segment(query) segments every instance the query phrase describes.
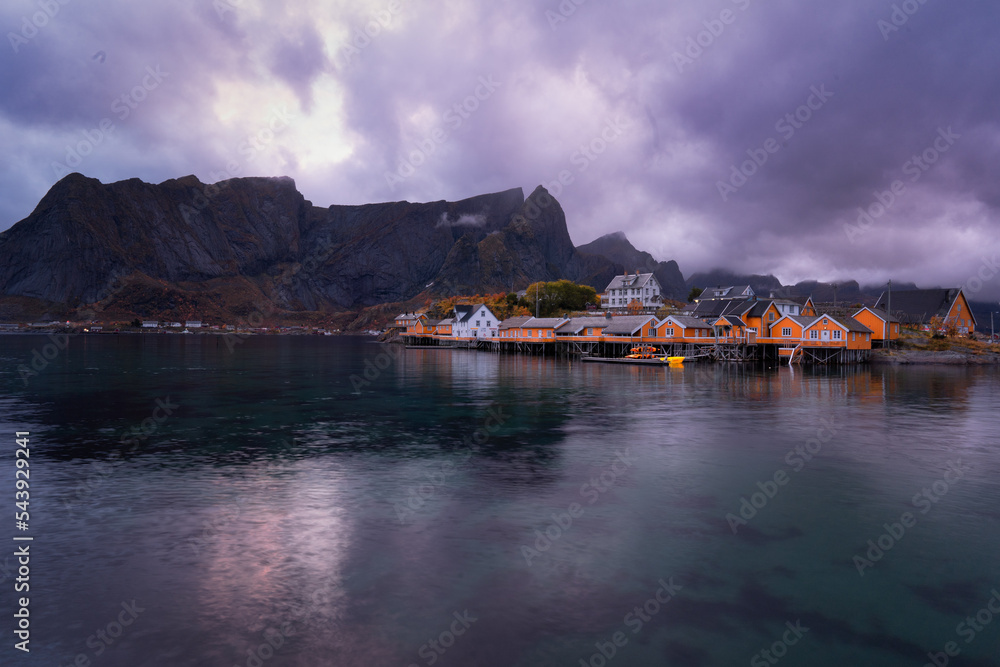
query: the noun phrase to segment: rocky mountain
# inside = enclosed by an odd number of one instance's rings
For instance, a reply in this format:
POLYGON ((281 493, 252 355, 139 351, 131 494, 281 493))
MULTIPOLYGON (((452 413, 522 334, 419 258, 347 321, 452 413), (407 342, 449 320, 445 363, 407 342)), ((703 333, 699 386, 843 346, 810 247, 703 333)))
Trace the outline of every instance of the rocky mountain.
POLYGON ((750 285, 757 294, 763 296, 769 296, 771 290, 778 290, 782 288, 781 282, 774 275, 741 275, 722 269, 717 269, 707 272, 695 273, 686 280, 686 285, 689 289, 696 286, 702 288, 719 286, 742 285, 750 285))
POLYGON ((529 282, 565 278, 590 284, 601 291, 619 268, 604 256, 579 253, 570 240, 562 207, 542 186, 525 199, 520 188, 454 202, 413 203, 403 202, 321 208, 304 199, 290 178, 238 178, 206 186, 193 175, 153 185, 134 179, 105 185, 92 178, 73 173, 56 183, 29 216, 0 235, 0 293, 9 299, 30 299, 77 308, 95 305, 152 316, 181 318, 196 315, 212 304, 223 312, 246 314, 265 303, 276 310, 333 312, 408 300, 423 295, 482 293, 524 288, 529 282))
POLYGON ((638 251, 621 231, 605 235, 587 244, 577 247, 580 253, 589 257, 603 257, 613 262, 624 270, 635 271, 646 273, 652 272, 660 284, 664 295, 673 299, 685 301, 689 291, 676 261, 658 262, 648 252, 638 251))

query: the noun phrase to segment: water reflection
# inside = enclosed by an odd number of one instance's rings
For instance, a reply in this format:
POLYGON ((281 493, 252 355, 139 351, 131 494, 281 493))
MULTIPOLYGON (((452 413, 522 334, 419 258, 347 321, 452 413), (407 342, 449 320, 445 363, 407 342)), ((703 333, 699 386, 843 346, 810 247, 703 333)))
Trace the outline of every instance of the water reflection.
MULTIPOLYGON (((37 433, 37 527, 41 536, 35 622, 48 633, 33 659, 66 665, 80 652, 95 658, 86 640, 127 599, 147 609, 99 660, 102 665, 172 664, 263 665, 427 664, 419 650, 466 610, 477 619, 440 659, 440 664, 510 665, 577 664, 620 629, 630 634, 617 660, 630 666, 744 664, 797 618, 812 629, 788 664, 913 664, 951 638, 961 614, 976 612, 1000 578, 1000 502, 996 371, 966 368, 760 368, 712 364, 651 368, 458 351, 410 350, 395 356, 364 340, 253 338, 231 351, 206 337, 94 337, 73 343, 62 361, 25 387, 7 381, 1 400, 3 427, 37 433), (971 468, 863 578, 851 561, 958 457, 971 468), (150 437, 103 468, 122 433, 149 417, 157 399, 169 396, 180 406, 150 437), (623 618, 671 576, 685 588, 635 634, 623 618), (781 470, 789 479, 734 535, 725 517, 781 470), (816 439, 824 423, 836 433, 799 467, 788 454, 816 439), (476 439, 493 410, 499 427, 476 439), (580 508, 570 525, 564 517, 575 502, 580 508), (523 546, 539 551, 528 563, 523 546), (620 452, 635 463, 621 468, 620 452)), ((32 345, 25 337, 8 337, 0 354, 4 382, 32 345)), ((962 657, 987 665, 994 647, 984 634, 962 657)))

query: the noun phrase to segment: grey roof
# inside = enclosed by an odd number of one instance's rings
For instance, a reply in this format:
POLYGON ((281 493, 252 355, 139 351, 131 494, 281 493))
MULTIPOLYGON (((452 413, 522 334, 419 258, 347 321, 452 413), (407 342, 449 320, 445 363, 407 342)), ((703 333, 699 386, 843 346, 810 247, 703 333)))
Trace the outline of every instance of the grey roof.
POLYGON ((526 328, 555 328, 566 322, 566 318, 536 318, 532 317, 526 322, 522 326, 526 328))
POLYGON ((704 287, 698 298, 702 300, 729 299, 743 299, 749 296, 753 296, 754 293, 750 285, 735 285, 737 286, 704 287))
POLYGON ((698 317, 715 319, 727 313, 734 312, 738 304, 745 303, 741 301, 714 299, 712 300, 700 300, 694 309, 684 311, 693 316, 698 317))
POLYGON ((603 333, 607 335, 632 335, 643 327, 647 322, 657 320, 652 316, 624 316, 612 318, 612 323, 605 327, 603 333))
POLYGON ((655 276, 651 273, 643 273, 639 274, 621 275, 615 277, 608 285, 605 290, 606 292, 612 289, 629 288, 638 288, 646 286, 651 280, 656 281, 655 276))
POLYGON ((454 307, 456 316, 455 317, 456 322, 465 322, 470 321, 476 312, 481 308, 485 307, 485 304, 481 303, 474 305, 457 305, 454 307))
POLYGON ((853 332, 868 333, 873 333, 871 329, 866 326, 852 317, 848 316, 838 316, 835 320, 847 327, 849 331, 853 332))
MULTIPOLYGON (((898 315, 901 321, 908 323, 927 323, 934 316, 945 318, 958 296, 960 288, 948 289, 927 289, 892 291, 889 305, 893 314, 898 315)), ((886 306, 886 293, 883 292, 875 307, 884 310, 886 306)), ((975 319, 970 310, 968 315, 975 319)))
POLYGON ((851 332, 868 333, 873 333, 869 328, 853 318, 848 316, 839 316, 835 317, 824 313, 817 317, 813 318, 809 318, 810 324, 814 324, 818 320, 825 318, 833 320, 851 332))
POLYGON ((895 316, 888 317, 886 313, 883 309, 871 307, 866 307, 858 310, 854 315, 855 317, 859 314, 864 310, 868 310, 872 312, 881 319, 899 323, 899 319, 895 316))
POLYGON ((454 324, 454 318, 450 317, 441 320, 436 323, 438 325, 450 325, 454 324))
POLYGON ((589 327, 598 328, 604 328, 614 320, 609 321, 607 317, 589 317, 571 318, 564 324, 557 329, 557 334, 569 335, 573 335, 577 334, 584 329, 589 327))
POLYGON ((521 327, 525 322, 533 318, 530 316, 515 316, 507 319, 500 323, 499 330, 505 330, 521 327))
POLYGON ((746 327, 746 323, 738 315, 732 314, 720 316, 725 318, 733 325, 746 327))
POLYGON ((680 324, 685 328, 694 328, 709 329, 713 326, 702 319, 694 317, 674 315, 667 318, 680 324))

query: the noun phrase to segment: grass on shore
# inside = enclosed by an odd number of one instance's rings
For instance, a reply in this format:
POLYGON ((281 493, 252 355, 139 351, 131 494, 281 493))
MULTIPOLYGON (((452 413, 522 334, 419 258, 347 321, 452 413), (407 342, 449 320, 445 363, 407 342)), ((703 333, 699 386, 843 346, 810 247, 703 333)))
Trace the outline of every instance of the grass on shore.
POLYGON ((1000 346, 959 336, 945 337, 932 337, 929 332, 904 329, 898 342, 898 349, 903 350, 934 351, 949 351, 977 355, 994 354, 1000 352, 1000 346))

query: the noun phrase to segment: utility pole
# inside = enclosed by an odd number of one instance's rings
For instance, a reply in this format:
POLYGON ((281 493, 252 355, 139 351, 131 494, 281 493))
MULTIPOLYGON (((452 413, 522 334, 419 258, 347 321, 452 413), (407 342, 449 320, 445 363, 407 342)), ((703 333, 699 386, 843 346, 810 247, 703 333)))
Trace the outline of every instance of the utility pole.
POLYGON ((994 324, 993 319, 994 311, 991 311, 991 338, 990 340, 991 344, 994 342, 995 338, 994 324))
POLYGON ((886 311, 886 316, 887 320, 886 325, 888 332, 886 339, 886 345, 890 346, 891 340, 891 278, 888 282, 887 302, 886 311))

